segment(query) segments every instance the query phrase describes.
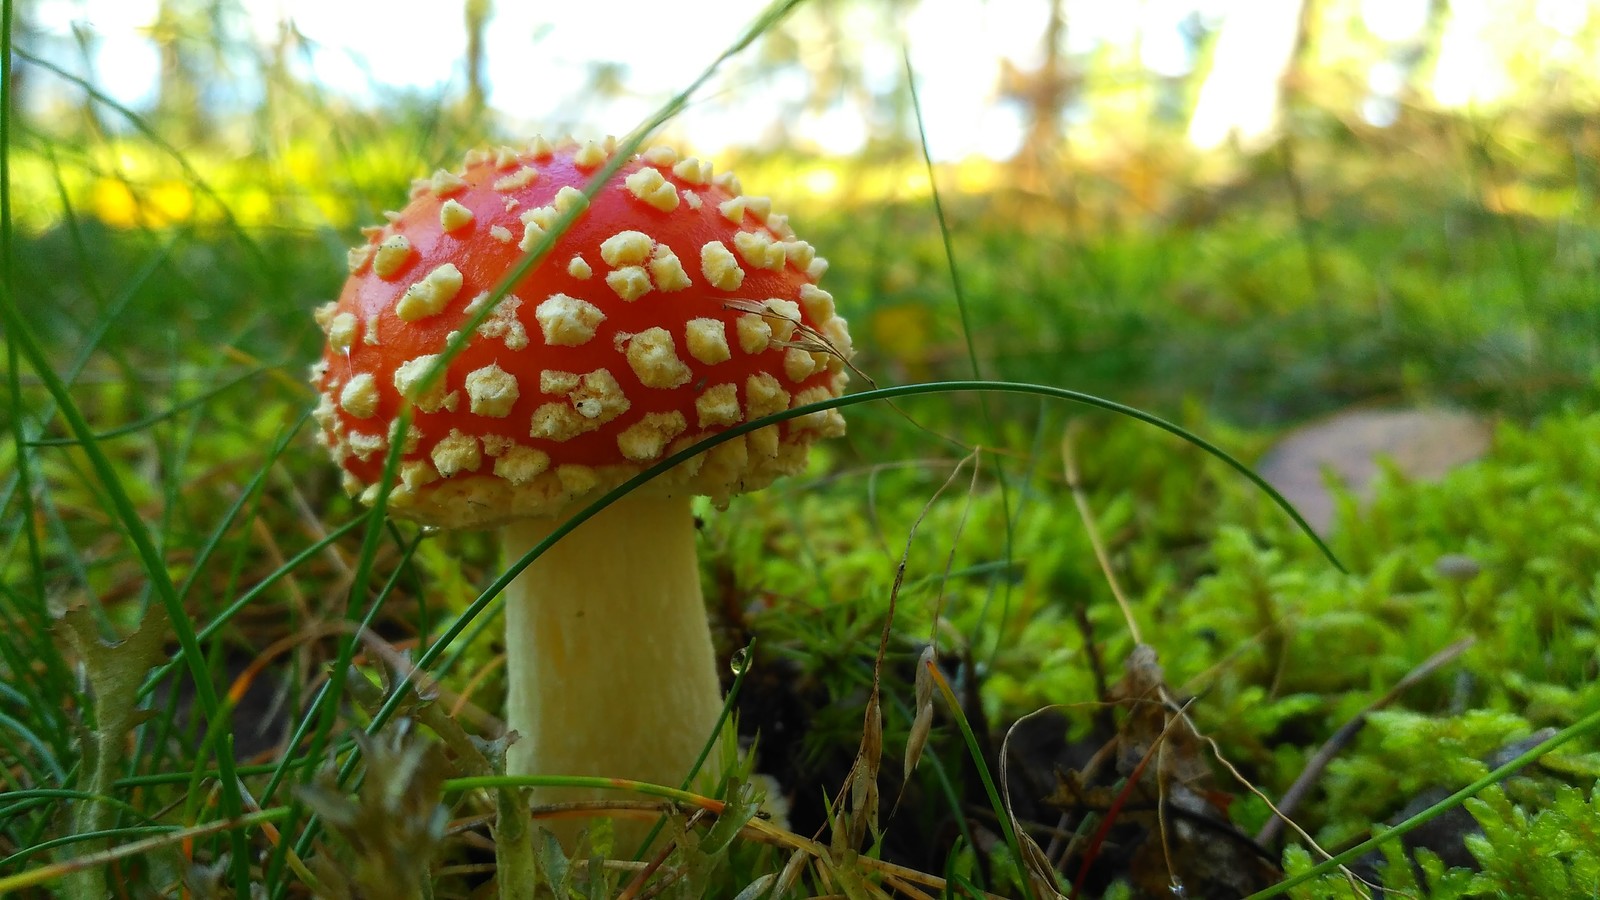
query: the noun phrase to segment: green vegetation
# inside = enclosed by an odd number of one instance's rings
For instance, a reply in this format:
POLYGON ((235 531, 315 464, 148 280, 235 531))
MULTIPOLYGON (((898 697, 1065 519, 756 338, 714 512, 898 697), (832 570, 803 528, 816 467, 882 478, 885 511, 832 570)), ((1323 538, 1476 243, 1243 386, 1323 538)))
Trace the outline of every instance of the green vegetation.
POLYGON ((1276 143, 1214 177, 1154 132, 1125 159, 1071 166, 1071 190, 994 188, 1022 163, 935 166, 932 199, 919 144, 907 137, 850 160, 750 151, 730 164, 785 205, 832 264, 825 281, 852 322, 864 390, 974 378, 1006 386, 886 394, 848 407, 849 436, 815 452, 809 475, 702 515, 701 560, 737 729, 757 751, 710 761, 725 776, 714 797, 663 786, 620 785, 618 803, 655 803, 670 853, 637 860, 600 824, 570 857, 519 810, 519 787, 574 779, 503 776, 495 544, 482 533, 432 533, 375 518, 348 497, 306 428, 311 395, 302 375, 321 342, 309 311, 337 290, 355 228, 404 196, 408 179, 496 136, 481 111, 415 101, 312 129, 310 87, 266 111, 243 156, 219 141, 176 145, 170 122, 89 100, 121 136, 9 117, 0 147, 0 306, 8 350, 0 470, 0 892, 26 896, 493 896, 509 870, 540 896, 1110 896, 1295 896, 1568 897, 1600 892, 1600 273, 1600 141, 1583 105, 1513 110, 1496 119, 1431 113, 1387 132, 1346 123, 1304 97, 1276 143), (1061 397, 1064 388, 1132 405, 1251 464, 1294 422, 1357 404, 1452 404, 1496 418, 1489 455, 1430 483, 1389 466, 1367 504, 1344 492, 1325 549, 1228 461, 1158 427, 1061 397), (782 793, 789 826, 762 817, 762 800, 782 793), (1285 829, 1271 813, 1303 778, 1285 829))

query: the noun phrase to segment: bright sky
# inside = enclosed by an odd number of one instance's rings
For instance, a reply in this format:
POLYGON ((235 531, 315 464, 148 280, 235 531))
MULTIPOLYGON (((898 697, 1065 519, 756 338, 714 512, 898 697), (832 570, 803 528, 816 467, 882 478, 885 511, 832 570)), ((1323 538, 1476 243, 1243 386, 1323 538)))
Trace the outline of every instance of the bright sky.
MULTIPOLYGON (((661 3, 650 0, 605 0, 605 20, 614 25, 597 40, 594 2, 566 4, 497 0, 486 47, 491 104, 515 126, 548 130, 554 124, 598 132, 624 132, 697 76, 705 65, 738 36, 759 6, 749 0, 693 0, 693 15, 660 15, 661 3), (625 62, 630 95, 599 105, 581 96, 595 62, 625 62)), ((1038 65, 1049 0, 924 0, 903 17, 898 36, 873 4, 846 5, 840 29, 856 47, 869 87, 892 88, 902 77, 901 45, 910 46, 934 156, 948 159, 976 153, 1002 158, 1014 153, 1023 126, 1016 108, 995 102, 1001 58, 1027 69, 1038 65)), ((376 88, 433 91, 462 85, 465 40, 460 3, 343 0, 241 0, 240 30, 263 45, 275 39, 279 21, 289 17, 314 48, 310 73, 327 89, 352 97, 373 100, 376 88)), ((95 67, 101 87, 137 109, 152 101, 159 60, 144 30, 155 18, 158 0, 39 0, 32 13, 35 26, 67 47, 75 26, 93 34, 95 67)), ((781 73, 756 84, 711 83, 679 124, 700 146, 713 147, 747 140, 782 108, 800 107, 809 88, 803 73, 781 73)), ((1105 42, 1128 43, 1143 29, 1148 35, 1143 56, 1152 67, 1174 75, 1187 70, 1190 61, 1176 25, 1197 6, 1216 6, 1218 1, 1148 0, 1132 14, 1116 11, 1122 4, 1078 3, 1069 32, 1075 50, 1105 42)), ((839 105, 803 114, 795 130, 827 152, 852 152, 867 138, 867 128, 858 109, 839 105)), ((803 9, 783 24, 804 48, 827 40, 815 17, 803 9)))
MULTIPOLYGON (((660 0, 591 0, 575 4, 495 0, 486 49, 491 103, 516 129, 624 133, 692 79, 741 32, 759 6, 749 0, 692 0, 689 14, 663 14, 660 0), (628 95, 602 103, 583 95, 593 66, 600 62, 625 63, 628 95), (606 29, 595 27, 596 10, 603 6, 606 29)), ((922 0, 890 28, 879 3, 831 7, 872 88, 892 88, 901 77, 901 46, 909 46, 935 158, 952 159, 975 153, 1003 159, 1015 151, 1024 125, 1016 106, 995 101, 1002 58, 1025 70, 1038 66, 1049 0, 922 0)), ((268 45, 285 17, 292 20, 314 49, 307 74, 332 91, 369 102, 383 89, 460 92, 465 41, 461 2, 415 0, 237 0, 236 37, 268 45)), ((1267 14, 1299 8, 1292 0, 1067 0, 1069 50, 1138 46, 1142 64, 1161 75, 1182 75, 1192 64, 1181 26, 1192 13, 1224 26, 1219 47, 1235 46, 1201 104, 1192 138, 1204 146, 1231 132, 1270 127, 1269 91, 1282 55, 1271 51, 1295 16, 1267 14)), ((76 68, 73 31, 92 35, 96 81, 119 100, 138 109, 151 101, 158 68, 157 52, 144 31, 155 18, 158 0, 37 0, 31 12, 35 28, 55 38, 55 58, 76 68)), ((708 150, 757 138, 781 110, 799 108, 809 90, 804 72, 764 73, 757 83, 712 82, 677 126, 708 150)), ((1506 75, 1488 51, 1496 0, 1451 0, 1452 20, 1439 61, 1435 96, 1446 104, 1480 103, 1504 91, 1506 75)), ((856 106, 842 105, 804 113, 793 131, 825 151, 847 153, 860 148, 868 128, 856 106)), ((1417 33, 1425 21, 1427 0, 1364 0, 1361 7, 1366 26, 1379 38, 1399 44, 1417 33)), ((1538 19, 1561 34, 1575 35, 1593 13, 1594 0, 1539 0, 1538 19)), ((782 25, 807 54, 828 52, 830 39, 819 25, 820 8, 802 9, 782 25)), ((1394 76, 1379 63, 1368 76, 1378 101, 1394 76)), ((1384 112, 1375 105, 1367 116, 1380 125, 1384 112)))

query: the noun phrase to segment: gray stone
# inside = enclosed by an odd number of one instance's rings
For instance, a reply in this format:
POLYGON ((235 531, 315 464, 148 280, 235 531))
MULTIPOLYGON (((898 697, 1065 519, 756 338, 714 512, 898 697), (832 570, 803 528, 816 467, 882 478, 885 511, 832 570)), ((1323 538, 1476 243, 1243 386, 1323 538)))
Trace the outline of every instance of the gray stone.
POLYGON ((1342 411, 1296 428, 1272 447, 1257 465, 1257 472, 1296 507, 1319 534, 1326 536, 1334 524, 1334 500, 1326 485, 1325 472, 1329 472, 1363 503, 1370 501, 1382 459, 1387 459, 1406 477, 1420 481, 1435 481, 1454 468, 1483 456, 1491 444, 1491 425, 1486 419, 1466 412, 1439 408, 1417 409, 1358 409, 1342 411))

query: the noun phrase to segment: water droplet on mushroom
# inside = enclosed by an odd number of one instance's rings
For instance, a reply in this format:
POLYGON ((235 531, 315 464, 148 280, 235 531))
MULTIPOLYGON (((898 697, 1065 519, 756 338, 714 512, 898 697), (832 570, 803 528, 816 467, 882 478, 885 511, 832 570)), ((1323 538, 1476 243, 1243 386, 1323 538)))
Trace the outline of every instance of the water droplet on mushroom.
POLYGON ((419 536, 422 538, 430 538, 442 533, 443 529, 438 525, 424 524, 419 527, 419 536))
POLYGON ((749 667, 749 647, 742 647, 733 652, 729 660, 729 665, 731 670, 735 676, 743 675, 749 667))

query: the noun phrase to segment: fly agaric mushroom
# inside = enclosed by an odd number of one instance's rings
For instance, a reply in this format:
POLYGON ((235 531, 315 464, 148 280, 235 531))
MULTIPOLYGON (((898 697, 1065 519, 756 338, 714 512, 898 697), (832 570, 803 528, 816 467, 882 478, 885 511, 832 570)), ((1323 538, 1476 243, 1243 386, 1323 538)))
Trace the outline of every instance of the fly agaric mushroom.
MULTIPOLYGON (((390 513, 442 528, 499 528, 505 557, 518 560, 576 510, 667 456, 732 426, 842 393, 851 346, 845 323, 816 281, 828 267, 763 197, 743 195, 737 178, 655 146, 623 164, 586 204, 582 189, 614 150, 614 144, 535 141, 526 148, 470 151, 461 169, 414 181, 410 202, 347 254, 350 276, 338 300, 317 311, 328 345, 311 378, 321 397, 314 418, 351 494, 373 501, 393 441, 401 441, 397 482, 388 497, 390 513), (568 208, 581 211, 540 262, 514 284, 436 381, 421 383, 451 337, 489 302, 493 290, 568 208), (414 415, 404 434, 394 425, 408 402, 414 415)), ((707 494, 717 503, 803 469, 812 440, 843 433, 843 419, 832 409, 761 427, 672 469, 585 522, 530 565, 506 590, 507 726, 520 733, 507 758, 511 773, 603 775, 674 785, 684 779, 715 726, 723 702, 696 564, 692 497, 707 494)), ((540 803, 588 798, 569 790, 535 792, 540 803)))

